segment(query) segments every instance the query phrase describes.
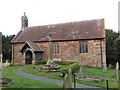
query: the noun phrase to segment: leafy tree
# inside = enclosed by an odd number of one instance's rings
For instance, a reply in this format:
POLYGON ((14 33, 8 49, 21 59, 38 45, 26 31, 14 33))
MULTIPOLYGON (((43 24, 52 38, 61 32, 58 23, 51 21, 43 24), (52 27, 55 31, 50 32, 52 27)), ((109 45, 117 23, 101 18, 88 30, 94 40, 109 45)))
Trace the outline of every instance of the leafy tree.
POLYGON ((104 30, 106 31, 106 56, 107 62, 107 66, 110 64, 114 66, 115 66, 116 62, 118 62, 118 49, 119 45, 118 47, 118 41, 115 40, 118 38, 118 33, 113 31, 113 30, 108 29, 104 30))
POLYGON ((3 57, 3 61, 4 63, 6 59, 7 60, 11 61, 12 55, 12 48, 11 41, 15 35, 12 35, 8 36, 2 35, 2 49, 3 57))

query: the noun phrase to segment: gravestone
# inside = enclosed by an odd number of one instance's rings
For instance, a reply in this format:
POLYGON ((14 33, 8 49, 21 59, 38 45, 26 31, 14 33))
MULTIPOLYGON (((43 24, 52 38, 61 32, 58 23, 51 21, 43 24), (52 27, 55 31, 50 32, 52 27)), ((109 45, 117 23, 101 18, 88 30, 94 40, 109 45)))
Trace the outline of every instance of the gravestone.
POLYGON ((0 58, 0 71, 4 70, 3 69, 2 60, 3 55, 1 53, 0 58))
POLYGON ((0 58, 0 86, 2 86, 1 82, 2 84, 2 74, 3 70, 2 61, 2 57, 3 57, 1 53, 0 58))
POLYGON ((10 62, 9 64, 8 60, 6 60, 5 64, 5 68, 6 67, 10 66, 10 62))
POLYGON ((79 65, 80 67, 80 73, 79 71, 80 75, 81 75, 85 74, 83 72, 83 65, 81 61, 79 65))
POLYGON ((117 61, 116 66, 115 76, 118 81, 119 79, 119 63, 117 61))
POLYGON ((66 74, 63 82, 63 86, 64 90, 66 88, 72 88, 72 69, 70 68, 68 72, 68 74, 66 74))

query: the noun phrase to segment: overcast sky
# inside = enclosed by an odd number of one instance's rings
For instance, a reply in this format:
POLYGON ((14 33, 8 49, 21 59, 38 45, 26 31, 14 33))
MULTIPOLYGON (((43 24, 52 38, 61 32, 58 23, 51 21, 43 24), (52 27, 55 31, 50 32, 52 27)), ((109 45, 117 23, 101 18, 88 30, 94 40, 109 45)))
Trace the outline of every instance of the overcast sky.
POLYGON ((105 28, 109 29, 113 29, 114 31, 118 31, 118 1, 120 0, 0 0, 0 32, 1 32, 5 35, 9 35, 16 34, 20 31, 21 27, 21 16, 25 14, 24 13, 25 11, 29 21, 29 26, 35 26, 52 24, 61 23, 78 21, 96 19, 100 19, 104 18, 105 20, 105 28))

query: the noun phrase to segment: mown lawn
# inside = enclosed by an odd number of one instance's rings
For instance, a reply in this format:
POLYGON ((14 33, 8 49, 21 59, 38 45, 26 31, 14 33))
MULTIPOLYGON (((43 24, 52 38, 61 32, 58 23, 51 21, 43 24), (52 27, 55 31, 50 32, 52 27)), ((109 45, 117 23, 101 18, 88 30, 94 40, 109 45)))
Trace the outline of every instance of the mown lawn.
MULTIPOLYGON (((65 78, 60 77, 60 74, 62 73, 58 72, 48 72, 48 73, 40 71, 40 68, 44 65, 33 65, 29 66, 23 69, 24 71, 35 75, 47 77, 57 79, 62 80, 65 78), (33 69, 34 66, 36 69, 33 69)), ((114 77, 113 76, 115 72, 115 70, 113 69, 108 69, 108 71, 106 72, 102 72, 102 69, 101 68, 97 68, 88 66, 84 66, 83 70, 84 68, 84 73, 85 75, 94 76, 105 77, 103 78, 117 79, 114 77)), ((84 81, 76 80, 77 83, 89 85, 95 86, 99 87, 106 88, 106 81, 105 80, 99 83, 97 82, 90 82, 84 81)), ((117 88, 118 87, 118 83, 113 81, 109 81, 109 88, 117 88)), ((67 67, 66 65, 58 65, 62 68, 67 67)))
POLYGON ((3 72, 4 77, 6 77, 11 78, 14 82, 14 83, 8 86, 3 87, 3 89, 12 88, 61 88, 61 86, 54 84, 49 83, 37 80, 30 79, 20 76, 16 75, 12 73, 12 70, 14 70, 22 66, 18 65, 16 66, 14 66, 8 67, 4 69, 4 74, 3 72))
MULTIPOLYGON (((30 73, 34 75, 43 76, 55 79, 63 80, 62 76, 61 78, 60 75, 62 73, 58 72, 51 72, 45 73, 47 72, 42 72, 40 68, 44 65, 31 65, 25 68, 23 68, 23 72, 24 71, 28 73, 30 73), (32 68, 35 67, 35 69, 32 68)), ((61 69, 66 67, 68 66, 62 65, 58 65, 62 68, 61 69)))

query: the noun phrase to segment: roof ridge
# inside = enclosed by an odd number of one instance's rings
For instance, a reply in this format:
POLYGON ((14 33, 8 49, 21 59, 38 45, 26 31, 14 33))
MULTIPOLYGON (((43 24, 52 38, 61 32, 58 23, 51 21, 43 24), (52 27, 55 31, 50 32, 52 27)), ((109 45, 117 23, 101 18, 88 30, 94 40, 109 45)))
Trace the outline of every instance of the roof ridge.
POLYGON ((65 22, 61 23, 63 22, 59 23, 51 24, 44 25, 40 25, 27 27, 25 28, 31 28, 40 27, 53 26, 65 24, 74 23, 84 22, 89 21, 104 20, 104 18, 100 18, 102 19, 98 19, 86 20, 77 21, 65 22))

